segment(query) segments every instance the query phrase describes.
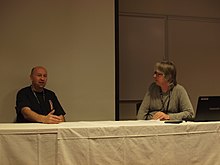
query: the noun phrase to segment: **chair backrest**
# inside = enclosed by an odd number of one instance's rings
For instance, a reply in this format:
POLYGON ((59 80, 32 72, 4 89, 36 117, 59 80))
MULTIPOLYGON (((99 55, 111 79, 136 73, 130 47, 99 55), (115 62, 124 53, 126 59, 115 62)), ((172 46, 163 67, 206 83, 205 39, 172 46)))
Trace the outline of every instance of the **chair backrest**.
POLYGON ((136 115, 137 115, 142 102, 141 100, 140 102, 136 103, 136 115))

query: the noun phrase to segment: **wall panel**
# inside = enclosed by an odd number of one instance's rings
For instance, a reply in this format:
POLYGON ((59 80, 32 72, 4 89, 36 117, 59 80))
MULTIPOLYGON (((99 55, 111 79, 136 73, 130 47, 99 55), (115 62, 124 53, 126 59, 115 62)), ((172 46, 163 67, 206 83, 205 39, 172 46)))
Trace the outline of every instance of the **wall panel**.
POLYGON ((164 58, 165 54, 165 18, 154 18, 135 16, 124 16, 120 16, 119 47, 120 45, 119 54, 119 71, 120 79, 119 77, 120 100, 135 100, 142 99, 146 91, 148 86, 153 80, 153 76, 154 66, 155 62, 159 61, 164 58))
POLYGON ((199 20, 173 19, 169 19, 169 30, 168 34, 169 42, 169 58, 176 63, 178 72, 177 78, 179 82, 185 86, 191 98, 194 108, 196 108, 197 100, 198 96, 203 95, 220 95, 220 90, 219 86, 220 82, 220 77, 218 76, 220 69, 219 60, 220 62, 220 21, 208 20, 199 20))

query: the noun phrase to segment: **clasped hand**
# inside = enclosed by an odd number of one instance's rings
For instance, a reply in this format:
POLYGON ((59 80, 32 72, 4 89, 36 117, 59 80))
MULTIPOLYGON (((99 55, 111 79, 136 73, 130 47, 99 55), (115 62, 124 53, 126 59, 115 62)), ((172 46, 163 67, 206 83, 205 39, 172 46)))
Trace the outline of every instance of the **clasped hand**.
POLYGON ((155 120, 159 120, 157 119, 162 120, 169 120, 170 119, 169 116, 170 115, 168 115, 163 112, 158 112, 154 114, 153 119, 155 120))
POLYGON ((45 116, 43 123, 46 124, 57 124, 61 122, 63 122, 63 120, 62 115, 58 116, 53 114, 55 111, 56 110, 52 110, 49 114, 45 116))

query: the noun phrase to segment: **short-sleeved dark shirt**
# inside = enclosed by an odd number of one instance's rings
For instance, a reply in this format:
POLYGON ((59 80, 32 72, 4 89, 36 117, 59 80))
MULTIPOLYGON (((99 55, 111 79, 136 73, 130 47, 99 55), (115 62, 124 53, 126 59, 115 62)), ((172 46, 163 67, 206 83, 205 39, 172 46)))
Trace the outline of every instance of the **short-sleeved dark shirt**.
POLYGON ((44 88, 43 92, 34 92, 30 86, 23 88, 22 89, 18 91, 16 99, 16 109, 17 117, 16 122, 22 123, 31 122, 24 118, 24 117, 21 112, 21 109, 24 107, 28 107, 35 112, 42 115, 47 115, 47 114, 52 111, 50 102, 52 102, 53 108, 55 110, 54 115, 64 115, 66 114, 58 100, 54 92, 45 88, 44 88))

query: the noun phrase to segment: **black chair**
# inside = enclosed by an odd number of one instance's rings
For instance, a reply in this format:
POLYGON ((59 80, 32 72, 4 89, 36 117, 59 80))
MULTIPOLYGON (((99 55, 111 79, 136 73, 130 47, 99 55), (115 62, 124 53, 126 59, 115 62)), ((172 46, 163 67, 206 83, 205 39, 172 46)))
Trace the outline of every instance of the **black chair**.
POLYGON ((136 115, 137 115, 142 102, 142 101, 138 102, 136 104, 136 115))

